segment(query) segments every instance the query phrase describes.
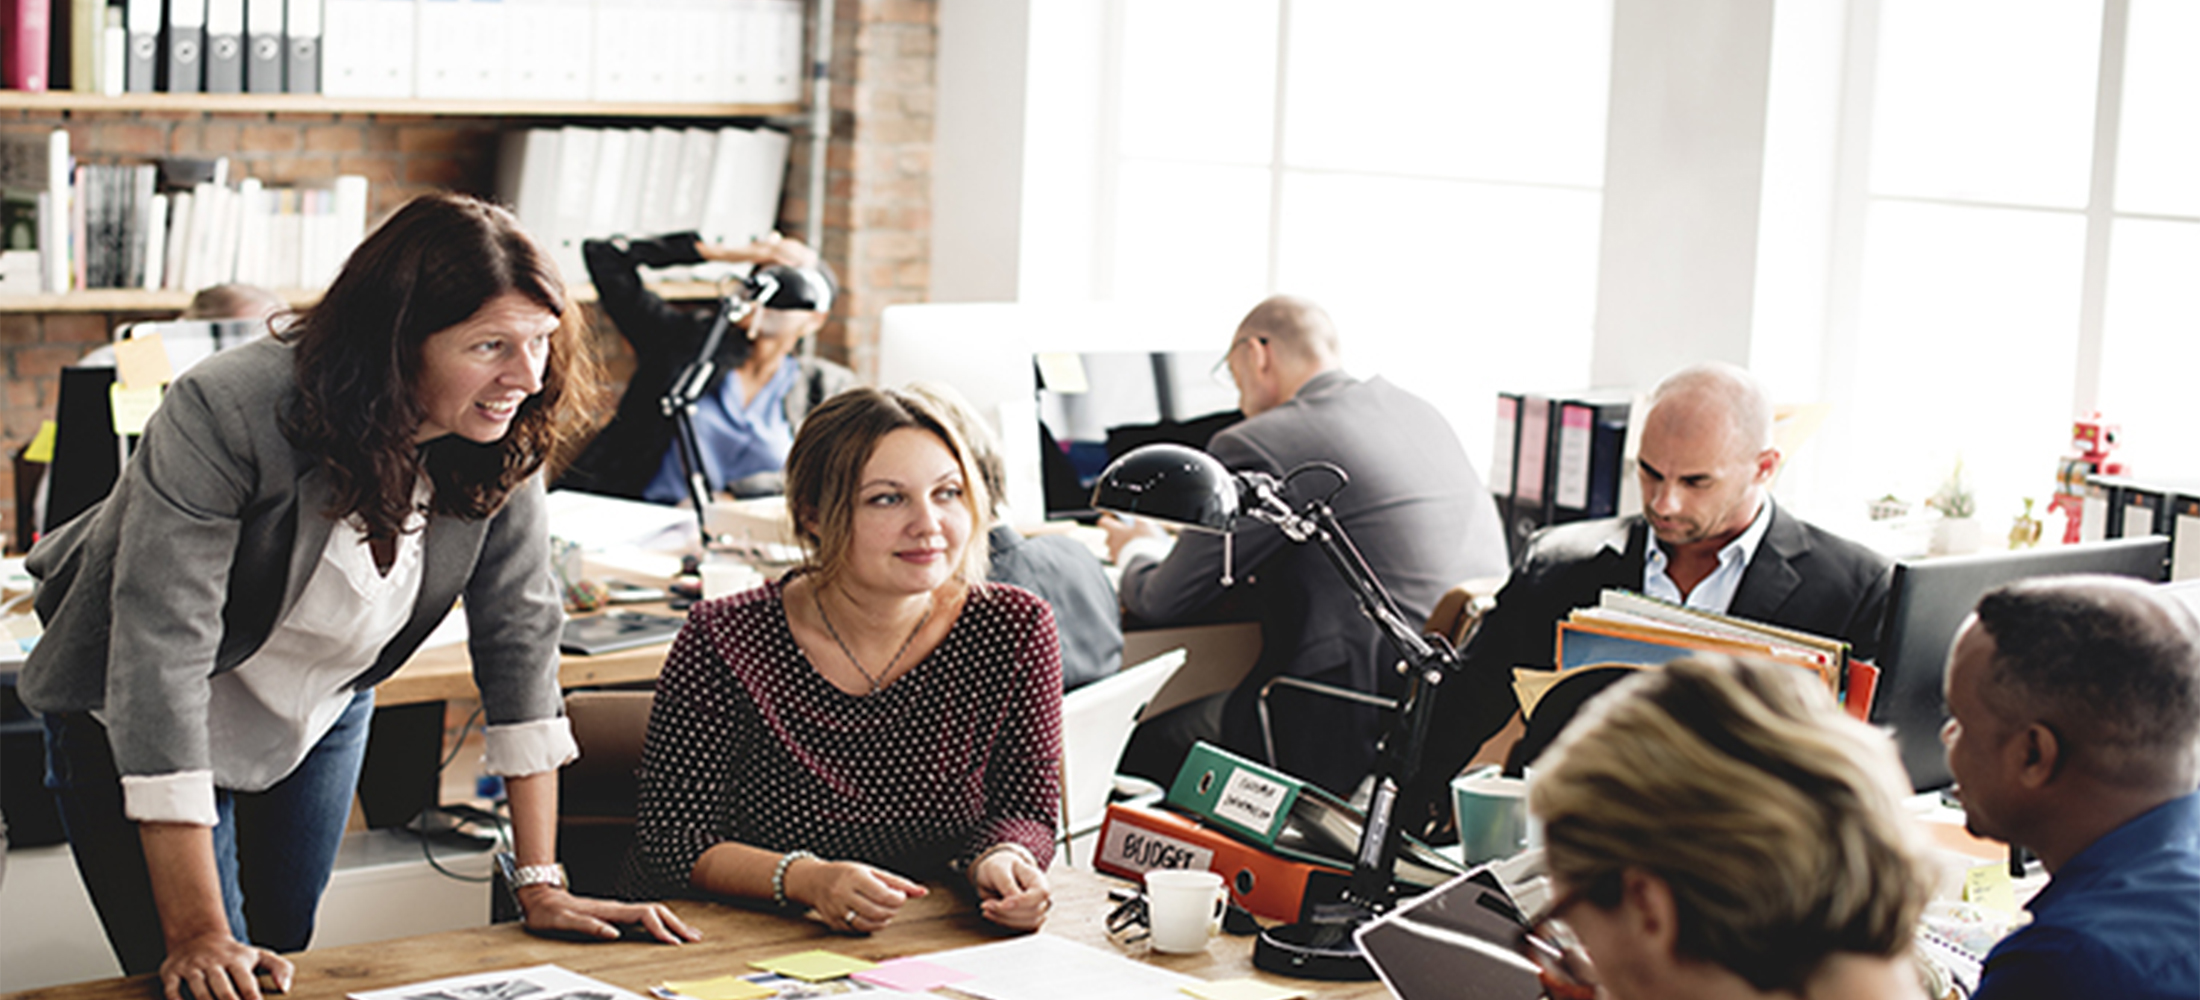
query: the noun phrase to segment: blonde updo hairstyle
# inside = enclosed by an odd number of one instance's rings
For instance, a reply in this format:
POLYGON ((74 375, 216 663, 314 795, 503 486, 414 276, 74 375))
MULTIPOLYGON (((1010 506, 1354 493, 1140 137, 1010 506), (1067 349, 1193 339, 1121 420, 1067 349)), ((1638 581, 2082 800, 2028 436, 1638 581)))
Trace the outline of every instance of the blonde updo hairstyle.
POLYGON ((1670 886, 1677 912, 1677 952, 1727 968, 1761 990, 1801 991, 1827 958, 1838 953, 1893 957, 1907 951, 1931 887, 1916 831, 1901 806, 1910 786, 1888 736, 1842 713, 1816 678, 1792 666, 1703 655, 1639 673, 1597 697, 1564 732, 1538 767, 1529 793, 1531 810, 1542 820, 1549 867, 1556 879, 1602 909, 1619 905, 1623 872, 1631 868, 1654 875, 1670 886))
POLYGON ((987 565, 984 512, 990 509, 984 481, 974 467, 969 450, 952 423, 926 401, 910 394, 887 389, 856 387, 835 395, 810 412, 799 428, 787 457, 784 472, 788 512, 805 553, 803 568, 827 583, 846 570, 864 469, 880 441, 895 430, 914 429, 929 433, 941 442, 953 456, 963 479, 962 503, 970 511, 972 527, 953 575, 967 585, 985 581, 987 565))

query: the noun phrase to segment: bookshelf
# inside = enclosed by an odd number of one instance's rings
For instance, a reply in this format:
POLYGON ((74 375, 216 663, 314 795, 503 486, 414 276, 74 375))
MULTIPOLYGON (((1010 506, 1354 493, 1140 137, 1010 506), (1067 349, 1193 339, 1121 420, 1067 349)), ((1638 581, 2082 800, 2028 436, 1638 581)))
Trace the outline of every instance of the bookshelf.
MULTIPOLYGON (((90 289, 60 294, 47 294, 0 296, 0 314, 126 313, 180 311, 188 305, 193 293, 189 291, 171 290, 90 289)), ((715 298, 719 295, 715 285, 701 282, 670 282, 650 286, 661 297, 670 301, 701 301, 715 298)), ((275 293, 293 306, 304 307, 319 300, 320 289, 273 289, 275 293)), ((582 303, 594 303, 596 296, 593 287, 586 284, 576 284, 569 289, 573 300, 582 303)))
POLYGON ((36 92, 0 91, 0 112, 79 114, 125 114, 138 112, 204 114, 400 115, 430 117, 591 119, 609 118, 670 119, 787 119, 805 113, 801 104, 715 104, 711 103, 488 100, 458 100, 407 98, 338 98, 307 94, 270 94, 136 93, 111 96, 61 91, 36 92))

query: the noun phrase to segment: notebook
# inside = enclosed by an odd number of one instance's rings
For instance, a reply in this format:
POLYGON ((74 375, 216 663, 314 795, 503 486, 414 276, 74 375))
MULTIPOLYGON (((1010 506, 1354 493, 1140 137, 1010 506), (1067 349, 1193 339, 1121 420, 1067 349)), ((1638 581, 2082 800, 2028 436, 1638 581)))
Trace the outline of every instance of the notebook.
POLYGON ((682 618, 629 611, 616 611, 603 614, 568 619, 564 625, 560 645, 561 651, 568 654, 595 655, 671 641, 685 622, 682 618))

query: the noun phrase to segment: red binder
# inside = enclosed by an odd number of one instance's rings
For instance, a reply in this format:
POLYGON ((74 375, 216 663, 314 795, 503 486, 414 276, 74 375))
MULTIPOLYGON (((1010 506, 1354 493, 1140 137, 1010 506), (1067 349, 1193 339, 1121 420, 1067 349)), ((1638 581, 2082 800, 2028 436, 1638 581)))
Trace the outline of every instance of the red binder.
POLYGON ((23 91, 44 91, 48 89, 50 26, 48 0, 7 0, 0 8, 0 81, 7 89, 23 91))
POLYGON ((1180 814, 1119 804, 1109 805, 1093 860, 1095 870, 1127 878, 1140 878, 1145 871, 1166 868, 1205 868, 1223 875, 1235 903, 1259 917, 1287 922, 1300 920, 1307 899, 1332 895, 1349 879, 1349 873, 1336 868, 1287 859, 1252 846, 1180 814))

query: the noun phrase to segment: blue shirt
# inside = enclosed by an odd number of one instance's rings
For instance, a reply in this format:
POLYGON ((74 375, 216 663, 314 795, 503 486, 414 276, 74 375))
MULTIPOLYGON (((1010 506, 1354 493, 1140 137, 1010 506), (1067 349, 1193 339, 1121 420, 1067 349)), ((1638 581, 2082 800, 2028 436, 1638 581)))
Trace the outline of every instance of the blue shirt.
POLYGON ((1643 594, 1691 608, 1723 614, 1727 612, 1750 562, 1768 530, 1772 500, 1766 495, 1749 527, 1717 552, 1718 566, 1683 598, 1677 585, 1668 574, 1669 558, 1652 534, 1645 553, 1643 594))
MULTIPOLYGON (((741 385, 737 373, 728 370, 719 380, 716 389, 698 400, 693 422, 705 469, 705 479, 713 491, 724 490, 728 484, 756 473, 781 471, 792 442, 793 430, 786 414, 785 399, 798 380, 797 364, 787 357, 774 376, 745 407, 740 400, 741 385)), ((690 500, 676 440, 673 447, 667 449, 657 472, 644 491, 644 500, 674 505, 690 500)))
POLYGON ((2097 997, 2136 1000, 2200 997, 2200 792, 2166 802, 2105 835, 2072 858, 2028 904, 2034 920, 2001 941, 1988 955, 1976 1000, 2097 997))

